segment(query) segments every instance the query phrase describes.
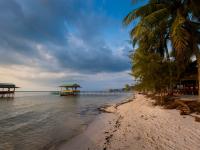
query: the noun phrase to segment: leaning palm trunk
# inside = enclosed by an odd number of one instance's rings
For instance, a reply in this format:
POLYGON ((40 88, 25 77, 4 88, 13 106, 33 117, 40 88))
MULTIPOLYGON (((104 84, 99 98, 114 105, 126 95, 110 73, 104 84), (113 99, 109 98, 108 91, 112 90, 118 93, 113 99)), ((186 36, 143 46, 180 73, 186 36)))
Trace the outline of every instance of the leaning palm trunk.
POLYGON ((200 103, 200 53, 198 52, 197 56, 197 60, 198 72, 198 100, 200 103))

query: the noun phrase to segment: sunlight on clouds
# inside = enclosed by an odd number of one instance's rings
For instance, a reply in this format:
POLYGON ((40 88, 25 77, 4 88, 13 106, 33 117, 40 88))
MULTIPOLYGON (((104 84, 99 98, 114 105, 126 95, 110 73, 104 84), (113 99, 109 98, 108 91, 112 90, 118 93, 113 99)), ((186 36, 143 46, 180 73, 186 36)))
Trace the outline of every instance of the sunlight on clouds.
POLYGON ((107 89, 111 88, 118 87, 118 88, 123 87, 124 83, 131 82, 132 80, 130 76, 127 71, 122 72, 118 73, 108 73, 86 74, 81 74, 77 72, 71 72, 70 70, 61 72, 48 72, 38 68, 35 68, 23 65, 13 65, 9 66, 1 66, 0 71, 0 75, 1 77, 0 82, 2 82, 15 83, 16 85, 22 87, 18 90, 39 90, 37 89, 44 90, 58 90, 58 86, 64 82, 72 82, 70 81, 78 82, 82 85, 83 89, 92 90, 97 89, 97 88, 93 87, 98 85, 98 88, 99 89, 107 89))
POLYGON ((0 72, 1 72, 0 75, 5 76, 10 76, 18 78, 29 79, 43 79, 60 78, 68 76, 63 72, 56 72, 58 73, 52 72, 44 72, 41 70, 37 68, 28 67, 23 65, 13 65, 8 68, 6 67, 1 67, 0 72))
POLYGON ((62 72, 54 73, 56 72, 46 72, 41 70, 37 68, 34 68, 22 65, 14 65, 10 66, 1 66, 0 71, 0 75, 1 77, 0 82, 3 82, 14 83, 21 87, 22 90, 26 89, 35 90, 39 90, 37 89, 44 90, 55 89, 55 87, 49 87, 49 85, 45 82, 48 82, 48 80, 58 80, 58 79, 66 77, 67 79, 67 74, 66 74, 62 72))

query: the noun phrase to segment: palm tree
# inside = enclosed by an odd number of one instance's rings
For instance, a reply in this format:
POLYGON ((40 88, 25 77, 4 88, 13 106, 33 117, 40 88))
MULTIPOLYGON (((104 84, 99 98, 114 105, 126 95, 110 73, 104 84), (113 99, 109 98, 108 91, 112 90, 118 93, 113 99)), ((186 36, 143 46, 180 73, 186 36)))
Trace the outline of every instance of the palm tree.
MULTIPOLYGON (((169 59, 169 52, 168 48, 167 43, 171 43, 171 48, 175 55, 176 60, 180 67, 184 67, 183 64, 186 64, 190 59, 192 55, 196 56, 198 64, 198 70, 199 86, 200 84, 200 54, 199 50, 200 38, 200 0, 150 0, 147 4, 141 7, 130 12, 124 19, 124 24, 128 25, 134 21, 138 21, 138 22, 131 31, 130 33, 133 43, 143 49, 149 52, 159 53, 164 59, 169 59)), ((199 92, 200 94, 200 87, 199 92)))

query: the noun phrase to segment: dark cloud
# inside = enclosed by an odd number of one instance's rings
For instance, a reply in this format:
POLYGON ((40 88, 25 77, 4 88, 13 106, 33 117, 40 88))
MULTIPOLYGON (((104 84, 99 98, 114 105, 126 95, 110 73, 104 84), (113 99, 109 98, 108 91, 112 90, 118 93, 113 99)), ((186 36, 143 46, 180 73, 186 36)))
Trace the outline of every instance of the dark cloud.
MULTIPOLYGON (((112 20, 105 16, 96 12, 92 8, 92 1, 88 0, 87 1, 77 0, 4 0, 0 0, 0 64, 23 64, 32 66, 32 64, 50 71, 55 71, 65 69, 70 69, 79 72, 89 73, 106 72, 118 72, 126 70, 129 68, 128 58, 126 53, 122 53, 121 55, 117 55, 114 49, 107 44, 102 34, 108 27, 112 27, 112 20)), ((126 46, 123 51, 127 51, 129 50, 126 46)))
POLYGON ((55 53, 56 58, 58 59, 63 68, 68 68, 78 70, 82 72, 119 72, 125 70, 127 70, 129 66, 128 57, 126 54, 119 55, 115 55, 115 53, 108 47, 104 47, 101 43, 97 43, 93 48, 93 46, 82 49, 81 47, 77 48, 74 47, 72 51, 66 51, 66 53, 62 53, 62 52, 55 53))

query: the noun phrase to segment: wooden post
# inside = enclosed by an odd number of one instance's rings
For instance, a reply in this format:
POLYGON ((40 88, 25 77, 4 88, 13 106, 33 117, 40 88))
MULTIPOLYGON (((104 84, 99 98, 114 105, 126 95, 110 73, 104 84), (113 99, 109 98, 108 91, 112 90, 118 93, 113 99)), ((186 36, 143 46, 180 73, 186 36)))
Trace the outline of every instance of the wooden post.
POLYGON ((8 98, 10 98, 11 93, 10 92, 10 88, 8 88, 8 98))
POLYGON ((13 93, 12 97, 14 98, 15 92, 15 88, 14 86, 13 93))
MULTIPOLYGON (((2 92, 1 94, 1 98, 3 98, 3 94, 2 92)), ((3 88, 2 91, 3 92, 3 88)))

